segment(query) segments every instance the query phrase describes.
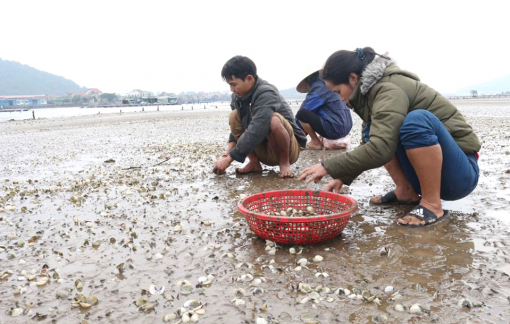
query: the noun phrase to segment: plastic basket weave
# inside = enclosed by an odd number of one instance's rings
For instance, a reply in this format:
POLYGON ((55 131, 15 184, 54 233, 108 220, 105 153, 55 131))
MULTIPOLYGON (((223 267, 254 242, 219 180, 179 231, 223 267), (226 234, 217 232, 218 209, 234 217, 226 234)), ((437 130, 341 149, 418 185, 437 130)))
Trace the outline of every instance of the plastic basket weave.
POLYGON ((238 209, 245 217, 252 231, 262 238, 281 244, 312 244, 328 240, 340 235, 350 219, 352 213, 358 209, 358 204, 354 199, 336 193, 321 191, 299 190, 286 190, 282 191, 269 191, 248 196, 238 203, 238 209), (290 207, 303 210, 308 206, 314 207, 315 216, 309 216, 293 217, 268 215, 268 212, 285 210, 290 207))

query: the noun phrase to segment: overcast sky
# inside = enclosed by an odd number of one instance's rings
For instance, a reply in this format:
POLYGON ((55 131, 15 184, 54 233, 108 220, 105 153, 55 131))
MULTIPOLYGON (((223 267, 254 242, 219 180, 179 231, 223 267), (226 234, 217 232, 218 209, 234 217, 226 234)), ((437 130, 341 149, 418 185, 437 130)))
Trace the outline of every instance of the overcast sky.
POLYGON ((0 0, 0 58, 19 62, 73 80, 81 86, 98 88, 104 92, 125 93, 133 89, 174 92, 229 90, 220 75, 223 64, 234 55, 246 55, 255 61, 260 76, 281 89, 295 87, 309 64, 322 65, 330 54, 339 49, 353 50, 358 47, 370 46, 380 53, 389 52, 401 68, 414 72, 426 83, 442 93, 450 93, 460 88, 484 82, 510 74, 510 0, 492 1, 408 1, 337 1, 272 1, 254 0, 250 1, 192 0, 173 1, 87 0, 44 1, 0 0))

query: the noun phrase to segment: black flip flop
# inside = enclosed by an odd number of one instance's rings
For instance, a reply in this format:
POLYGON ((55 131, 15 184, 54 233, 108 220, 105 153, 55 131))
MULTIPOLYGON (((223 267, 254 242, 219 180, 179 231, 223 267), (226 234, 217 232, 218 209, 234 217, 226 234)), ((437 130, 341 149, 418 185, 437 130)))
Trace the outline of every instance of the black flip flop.
POLYGON ((426 227, 427 226, 438 223, 449 218, 450 214, 449 210, 443 210, 444 214, 442 217, 438 218, 436 214, 421 205, 418 205, 410 212, 405 216, 409 215, 413 216, 417 218, 425 221, 425 225, 414 225, 402 224, 398 222, 398 224, 405 227, 414 228, 426 227))
POLYGON ((381 198, 381 202, 379 203, 373 202, 369 199, 369 204, 374 206, 387 205, 418 205, 420 202, 420 200, 414 201, 402 201, 398 200, 394 191, 390 191, 383 196, 381 198))

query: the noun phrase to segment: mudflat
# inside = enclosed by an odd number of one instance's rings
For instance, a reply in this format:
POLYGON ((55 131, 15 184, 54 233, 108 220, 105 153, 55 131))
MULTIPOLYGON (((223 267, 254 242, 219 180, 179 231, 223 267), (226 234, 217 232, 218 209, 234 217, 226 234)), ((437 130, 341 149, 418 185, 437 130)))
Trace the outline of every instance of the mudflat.
MULTIPOLYGON (((391 180, 383 168, 367 171, 342 192, 358 201, 359 207, 340 236, 328 242, 303 246, 275 246, 255 236, 236 207, 240 195, 280 189, 324 189, 327 182, 307 185, 295 179, 280 179, 275 168, 268 167, 260 174, 237 175, 232 166, 221 176, 212 173, 213 162, 223 153, 229 133, 227 111, 130 113, 0 122, 0 323, 18 323, 34 318, 43 322, 134 323, 176 323, 180 320, 204 323, 369 323, 379 322, 507 323, 510 316, 510 218, 508 206, 510 198, 510 99, 476 100, 453 101, 472 126, 482 142, 479 163, 481 174, 479 185, 471 195, 459 201, 444 203, 444 208, 453 211, 449 220, 425 229, 402 228, 395 221, 413 207, 373 207, 368 204, 369 198, 392 190, 391 180)), ((341 151, 302 151, 298 162, 291 167, 297 172, 341 151)), ((361 122, 353 115, 355 123, 351 132, 351 149, 359 145, 361 122)))

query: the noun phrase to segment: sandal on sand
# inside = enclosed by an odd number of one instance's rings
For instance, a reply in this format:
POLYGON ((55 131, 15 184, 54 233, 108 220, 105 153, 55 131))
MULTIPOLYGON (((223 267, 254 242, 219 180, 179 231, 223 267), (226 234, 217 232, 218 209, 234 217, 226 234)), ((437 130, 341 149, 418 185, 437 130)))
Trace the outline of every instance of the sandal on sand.
POLYGON ((374 206, 381 205, 417 205, 420 203, 420 199, 416 201, 402 201, 398 200, 394 191, 390 191, 383 196, 381 197, 381 201, 380 203, 372 202, 372 200, 369 200, 369 204, 374 206))
POLYGON ((424 227, 440 222, 449 218, 450 214, 448 210, 443 210, 444 214, 441 218, 438 219, 437 215, 422 205, 418 205, 410 212, 405 216, 409 215, 425 221, 425 225, 412 225, 397 223, 400 225, 406 227, 413 228, 417 228, 424 227))

